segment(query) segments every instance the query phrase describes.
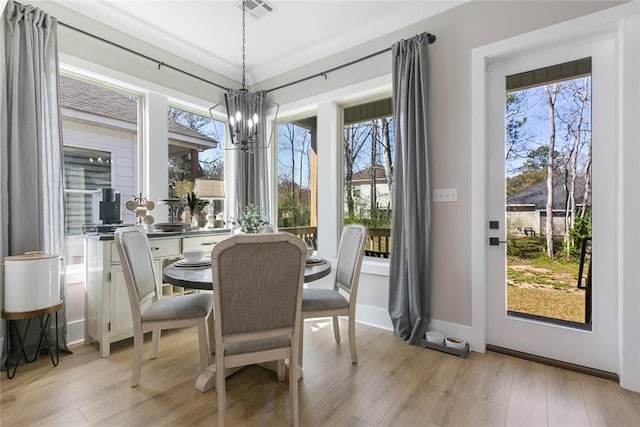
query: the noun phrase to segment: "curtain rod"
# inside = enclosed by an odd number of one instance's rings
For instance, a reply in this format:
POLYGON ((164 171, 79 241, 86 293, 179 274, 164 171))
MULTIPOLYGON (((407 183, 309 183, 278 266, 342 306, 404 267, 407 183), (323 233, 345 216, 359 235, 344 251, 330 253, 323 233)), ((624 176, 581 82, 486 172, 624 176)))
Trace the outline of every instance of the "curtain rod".
MULTIPOLYGON (((58 24, 65 27, 123 50, 148 60, 157 64, 158 69, 165 67, 188 76, 195 79, 212 85, 228 92, 231 89, 183 70, 147 55, 86 31, 60 21, 58 21, 58 24)), ((379 51, 340 65, 316 74, 305 77, 279 86, 265 91, 265 93, 271 92, 300 83, 318 77, 323 77, 327 80, 327 74, 352 65, 366 60, 384 53, 391 51, 391 47, 379 51)), ((430 33, 426 33, 428 43, 433 44, 436 40, 436 36, 430 33)))
MULTIPOLYGON (((392 46, 387 48, 362 57, 343 64, 337 66, 319 73, 314 74, 276 87, 271 89, 265 90, 265 93, 267 93, 288 87, 318 77, 323 77, 326 81, 327 77, 327 74, 338 70, 355 64, 364 61, 392 50, 392 46)), ((436 40, 436 36, 430 33, 426 33, 428 44, 433 44, 436 40)))
POLYGON ((113 46, 124 50, 132 54, 136 55, 153 62, 157 63, 158 69, 165 67, 188 76, 203 82, 210 84, 226 91, 230 89, 221 85, 188 72, 147 55, 134 50, 111 41, 68 24, 58 21, 58 24, 62 26, 73 30, 113 46))

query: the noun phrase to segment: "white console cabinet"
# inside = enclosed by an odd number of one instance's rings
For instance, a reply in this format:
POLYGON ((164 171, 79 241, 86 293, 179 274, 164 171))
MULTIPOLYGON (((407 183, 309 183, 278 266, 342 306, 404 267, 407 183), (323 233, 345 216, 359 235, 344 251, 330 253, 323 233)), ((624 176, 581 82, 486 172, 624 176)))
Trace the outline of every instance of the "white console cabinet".
MULTIPOLYGON (((110 344, 132 336, 132 325, 130 305, 118 252, 112 235, 92 235, 85 238, 86 282, 85 327, 85 344, 97 341, 100 345, 101 357, 107 357, 110 353, 110 344)), ((162 268, 169 263, 181 257, 182 251, 186 249, 202 249, 208 252, 221 240, 230 236, 229 232, 210 234, 204 234, 196 232, 168 236, 149 234, 149 241, 155 265, 156 285, 160 296, 170 296, 184 293, 184 289, 162 283, 162 268)))

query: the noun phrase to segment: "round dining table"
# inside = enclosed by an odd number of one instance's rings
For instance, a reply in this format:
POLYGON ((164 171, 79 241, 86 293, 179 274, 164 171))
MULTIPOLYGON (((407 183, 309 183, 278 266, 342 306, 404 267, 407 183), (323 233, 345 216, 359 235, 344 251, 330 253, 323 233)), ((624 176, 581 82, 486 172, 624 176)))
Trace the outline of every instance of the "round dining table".
MULTIPOLYGON (((212 270, 210 266, 200 267, 183 267, 175 265, 177 261, 166 266, 163 270, 163 282, 186 288, 202 290, 212 290, 212 270)), ((331 263, 324 259, 320 259, 322 261, 306 265, 305 271, 304 282, 307 283, 323 278, 329 275, 331 271, 331 263)))

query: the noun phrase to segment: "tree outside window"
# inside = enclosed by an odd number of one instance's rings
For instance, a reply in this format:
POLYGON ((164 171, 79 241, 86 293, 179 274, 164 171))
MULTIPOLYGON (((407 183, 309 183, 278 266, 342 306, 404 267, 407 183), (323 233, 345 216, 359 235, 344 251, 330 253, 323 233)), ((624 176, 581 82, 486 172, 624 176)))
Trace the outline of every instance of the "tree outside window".
POLYGON ((343 148, 344 224, 359 223, 367 226, 369 230, 369 239, 366 249, 366 255, 387 258, 390 252, 393 176, 393 145, 394 141, 393 122, 390 99, 386 99, 344 109, 343 148))
MULTIPOLYGON (((213 121, 210 117, 180 108, 170 106, 168 110, 169 152, 168 166, 169 172, 168 176, 169 196, 186 199, 195 189, 196 179, 209 179, 224 180, 224 151, 215 139, 216 132, 213 127, 217 126, 217 135, 224 135, 225 124, 220 121, 213 121)), ((223 221, 224 213, 223 200, 210 201, 210 206, 198 212, 198 224, 203 227, 206 223, 207 209, 212 209, 215 203, 216 221, 223 221)), ((176 214, 188 223, 187 215, 183 215, 183 207, 176 214)))
POLYGON ((278 229, 284 229, 302 238, 317 244, 317 216, 316 212, 317 184, 316 125, 317 121, 315 116, 288 121, 277 125, 277 138, 278 148, 277 159, 278 229))

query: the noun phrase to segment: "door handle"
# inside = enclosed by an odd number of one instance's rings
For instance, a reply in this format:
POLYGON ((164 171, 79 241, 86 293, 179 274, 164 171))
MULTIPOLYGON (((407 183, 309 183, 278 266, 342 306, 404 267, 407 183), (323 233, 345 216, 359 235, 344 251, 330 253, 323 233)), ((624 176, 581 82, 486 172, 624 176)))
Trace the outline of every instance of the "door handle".
POLYGON ((492 246, 497 246, 500 244, 506 244, 509 242, 505 240, 501 240, 497 237, 490 237, 489 240, 489 245, 492 246))

